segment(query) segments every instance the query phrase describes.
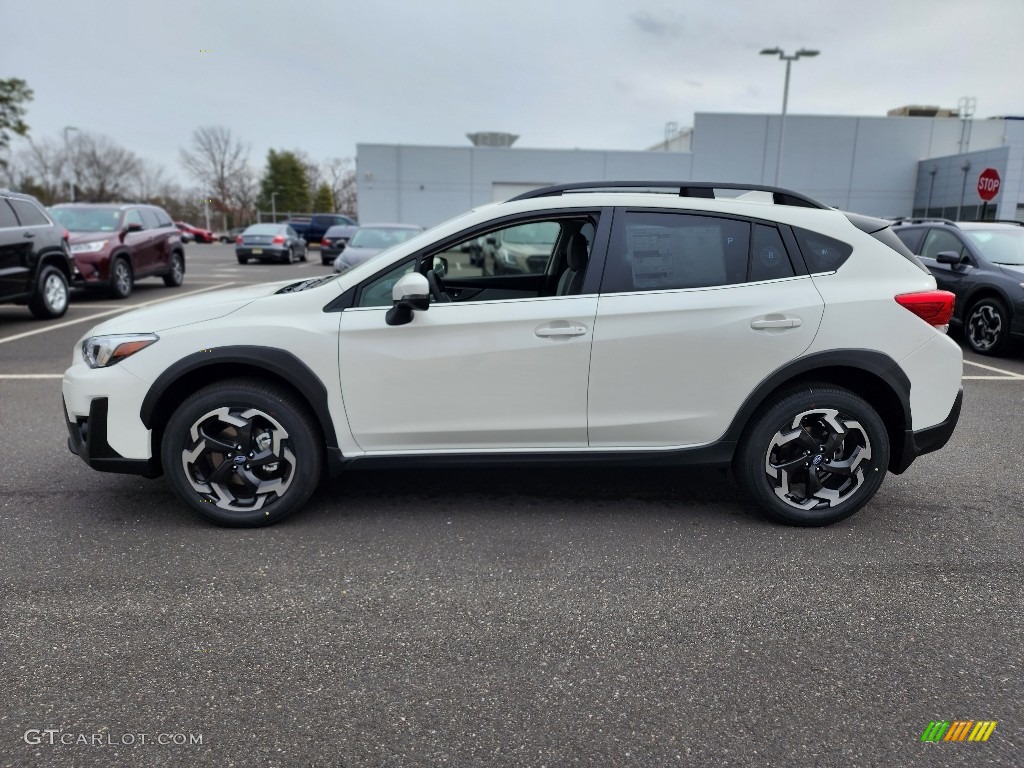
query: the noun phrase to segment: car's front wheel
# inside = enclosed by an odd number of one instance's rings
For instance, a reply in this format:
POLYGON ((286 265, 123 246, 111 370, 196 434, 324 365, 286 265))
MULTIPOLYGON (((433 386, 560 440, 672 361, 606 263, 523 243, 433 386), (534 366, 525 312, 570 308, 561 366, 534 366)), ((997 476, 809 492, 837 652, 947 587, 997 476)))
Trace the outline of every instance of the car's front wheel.
POLYGON ((182 285, 184 277, 184 258, 181 253, 175 252, 172 253, 170 267, 168 273, 163 276, 164 284, 169 287, 177 287, 182 285))
POLYGON ((872 498, 880 486, 887 471, 890 450, 887 431, 879 415, 869 403, 851 391, 830 384, 804 384, 783 392, 760 410, 745 433, 734 462, 734 469, 741 484, 771 519, 791 525, 820 526, 837 522, 852 515, 872 498))
POLYGON ((115 259, 110 268, 110 285, 109 289, 111 294, 114 298, 123 299, 128 298, 132 292, 134 280, 131 267, 127 259, 123 256, 115 259))
POLYGON ((63 316, 68 308, 69 296, 69 289, 68 282, 64 275, 57 267, 48 266, 43 268, 39 275, 35 292, 29 301, 28 305, 32 314, 39 319, 51 319, 63 316))
POLYGON ((163 469, 175 493, 204 518, 217 524, 234 527, 255 527, 279 522, 306 502, 318 484, 323 464, 323 447, 318 426, 304 404, 284 389, 259 382, 232 380, 209 385, 184 402, 174 413, 166 425, 161 444, 163 469))
POLYGON ((964 331, 966 340, 973 351, 987 355, 999 355, 1005 352, 1009 344, 1010 319, 1008 311, 1002 302, 994 298, 983 298, 972 305, 965 316, 964 331))

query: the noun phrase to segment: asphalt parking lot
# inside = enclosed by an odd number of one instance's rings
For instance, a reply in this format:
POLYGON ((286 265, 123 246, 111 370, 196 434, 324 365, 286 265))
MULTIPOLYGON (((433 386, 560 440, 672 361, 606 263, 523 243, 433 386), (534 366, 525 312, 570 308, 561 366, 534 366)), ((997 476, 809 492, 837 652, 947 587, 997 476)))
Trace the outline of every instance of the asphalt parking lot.
POLYGON ((177 502, 163 481, 96 473, 67 451, 59 382, 76 340, 100 319, 137 305, 249 282, 324 274, 315 250, 306 264, 239 266, 229 245, 191 245, 184 286, 168 290, 158 278, 141 282, 128 302, 80 295, 60 321, 38 322, 22 307, 0 306, 0 639, 0 765, 370 766, 773 765, 795 766, 1024 765, 1022 561, 1024 358, 966 358, 964 415, 946 450, 920 458, 904 476, 889 475, 875 501, 851 520, 817 531, 768 524, 718 471, 484 469, 349 473, 323 485, 304 512, 271 529, 238 531, 211 527, 177 502), (934 720, 998 721, 987 743, 921 743, 923 729, 934 720))

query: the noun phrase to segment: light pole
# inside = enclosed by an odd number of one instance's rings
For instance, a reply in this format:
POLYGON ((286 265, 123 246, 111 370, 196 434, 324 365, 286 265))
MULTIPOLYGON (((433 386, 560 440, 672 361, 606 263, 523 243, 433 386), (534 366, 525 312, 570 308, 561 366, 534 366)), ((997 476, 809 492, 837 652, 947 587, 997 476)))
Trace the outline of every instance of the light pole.
POLYGON ((792 55, 787 55, 781 48, 775 47, 761 50, 760 55, 776 55, 786 63, 783 100, 779 134, 778 150, 774 182, 778 186, 784 142, 785 121, 787 112, 791 62, 803 57, 813 57, 819 55, 820 51, 802 48, 792 55))
POLYGON ((278 190, 273 190, 271 193, 272 211, 272 215, 273 223, 277 224, 276 223, 276 197, 278 193, 278 190))
MULTIPOLYGON (((77 173, 76 164, 72 161, 72 178, 70 182, 70 201, 75 203, 75 188, 77 184, 77 173)), ((69 131, 79 132, 79 128, 72 126, 65 126, 63 129, 64 142, 66 155, 70 155, 68 136, 69 131)))

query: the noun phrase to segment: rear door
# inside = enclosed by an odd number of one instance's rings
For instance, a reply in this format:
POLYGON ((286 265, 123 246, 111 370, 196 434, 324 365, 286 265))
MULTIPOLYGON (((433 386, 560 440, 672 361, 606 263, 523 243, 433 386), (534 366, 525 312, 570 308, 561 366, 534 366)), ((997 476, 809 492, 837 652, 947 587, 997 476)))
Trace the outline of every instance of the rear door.
POLYGON ((799 262, 792 261, 774 224, 707 215, 645 210, 621 210, 616 212, 595 324, 588 406, 590 447, 662 447, 702 445, 720 438, 747 396, 771 372, 803 353, 812 343, 823 313, 823 302, 809 276, 798 274, 799 262))
POLYGON ((21 227, 14 211, 5 198, 0 197, 0 300, 7 300, 27 293, 29 276, 28 257, 32 250, 33 237, 31 229, 21 227))

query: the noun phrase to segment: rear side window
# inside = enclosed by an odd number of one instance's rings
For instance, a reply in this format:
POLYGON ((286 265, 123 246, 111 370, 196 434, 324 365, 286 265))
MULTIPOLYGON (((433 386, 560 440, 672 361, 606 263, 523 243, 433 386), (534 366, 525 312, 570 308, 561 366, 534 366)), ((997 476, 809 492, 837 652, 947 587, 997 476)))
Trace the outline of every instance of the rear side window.
POLYGON ((898 238, 912 253, 916 254, 920 253, 920 249, 924 235, 926 230, 922 228, 904 228, 902 227, 894 231, 898 238))
POLYGON ((11 199, 9 201, 22 225, 25 226, 46 226, 50 223, 44 214, 33 204, 25 200, 11 199))
POLYGON ((873 237, 889 247, 914 264, 925 273, 929 273, 927 269, 914 253, 897 234, 891 228, 887 228, 871 233, 873 237))
POLYGON ((793 231, 810 273, 818 273, 835 271, 847 260, 852 253, 852 246, 840 240, 814 232, 795 227, 793 231))
POLYGON ((159 209, 154 209, 155 211, 159 226, 164 227, 174 226, 173 222, 167 213, 161 209, 157 208, 159 209))
POLYGON ((617 217, 602 292, 686 289, 726 285, 745 282, 747 278, 751 225, 747 222, 710 216, 662 212, 627 211, 617 217))
POLYGON ((15 228, 19 226, 17 218, 15 216, 13 209, 10 207, 5 199, 0 198, 0 228, 15 228))

